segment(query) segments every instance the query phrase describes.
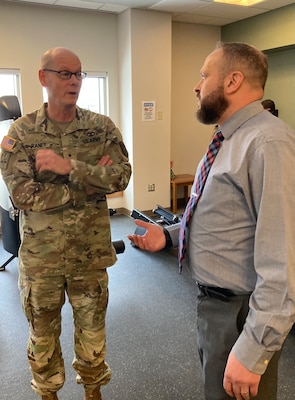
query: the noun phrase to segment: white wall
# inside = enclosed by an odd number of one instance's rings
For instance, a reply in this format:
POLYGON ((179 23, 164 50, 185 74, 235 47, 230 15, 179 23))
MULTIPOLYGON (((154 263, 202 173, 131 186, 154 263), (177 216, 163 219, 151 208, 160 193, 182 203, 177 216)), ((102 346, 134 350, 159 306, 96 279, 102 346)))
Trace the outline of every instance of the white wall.
MULTIPOLYGON (((133 201, 128 204, 128 209, 136 208, 143 210, 155 208, 158 203, 166 207, 170 207, 170 169, 169 165, 170 155, 171 125, 171 18, 169 14, 159 12, 130 9, 131 69, 130 74, 132 85, 132 111, 131 116, 133 128, 132 132, 133 148, 133 201), (156 101, 156 112, 154 121, 143 121, 142 116, 142 101, 156 101), (155 184, 155 191, 149 193, 148 184, 155 184), (160 119, 158 113, 162 113, 160 119)), ((121 104, 123 114, 124 102, 123 98, 121 104)))
MULTIPOLYGON (((123 12, 118 19, 118 51, 119 73, 119 84, 121 125, 123 131, 129 133, 125 135, 125 144, 129 152, 129 159, 132 166, 132 170, 134 171, 134 148, 132 130, 133 132, 132 107, 132 70, 131 47, 131 16, 130 12, 123 12)), ((130 211, 133 210, 134 174, 133 172, 128 186, 124 193, 124 202, 121 202, 120 207, 124 207, 130 211)), ((117 198, 117 203, 121 200, 117 198)))
MULTIPOLYGON (((204 152, 213 132, 212 127, 200 124, 195 117, 197 102, 192 89, 199 80, 199 72, 205 58, 214 48, 221 35, 220 27, 181 23, 172 23, 168 14, 144 10, 130 10, 118 16, 112 14, 44 7, 35 5, 22 5, 14 3, 0 3, 0 68, 19 68, 21 72, 23 112, 29 112, 39 107, 42 101, 42 92, 37 75, 41 55, 47 48, 55 46, 65 46, 70 48, 80 56, 85 70, 107 71, 109 76, 110 116, 122 131, 133 168, 133 174, 130 184, 122 198, 110 199, 110 207, 138 208, 142 210, 152 209, 158 204, 168 207, 170 200, 169 169, 170 160, 174 161, 175 174, 186 173, 194 174, 196 167, 204 152), (153 100, 157 102, 157 111, 162 112, 163 119, 148 123, 141 120, 141 100, 153 100), (147 183, 156 183, 156 192, 147 192, 147 183)), ((223 36, 235 41, 240 38, 240 25, 245 26, 243 33, 252 31, 254 23, 250 19, 235 25, 236 33, 223 27, 223 36)), ((287 92, 283 96, 293 98, 293 92, 287 92)), ((272 19, 275 13, 270 13, 272 19)))
POLYGON ((37 72, 39 68, 41 55, 50 47, 63 46, 70 48, 80 56, 85 70, 94 71, 107 71, 109 75, 110 91, 110 113, 115 122, 119 122, 118 76, 117 47, 117 16, 110 14, 102 14, 36 6, 0 3, 0 68, 17 68, 21 69, 23 112, 27 113, 39 107, 42 101, 42 90, 38 80, 37 72))
POLYGON ((174 173, 177 174, 187 173, 194 174, 198 163, 204 154, 213 133, 213 126, 206 126, 198 122, 195 116, 197 108, 197 100, 193 89, 200 79, 200 70, 207 55, 216 48, 216 44, 220 39, 220 28, 213 26, 179 23, 173 23, 172 36, 172 94, 171 99, 172 105, 171 116, 171 160, 174 161, 174 173))
MULTIPOLYGON (((0 3, 0 68, 13 68, 20 69, 21 77, 23 114, 41 107, 42 100, 42 89, 38 79, 38 73, 41 55, 49 48, 57 46, 66 46, 78 54, 83 64, 83 68, 88 71, 107 71, 109 79, 110 116, 120 129, 119 100, 118 45, 117 16, 112 14, 53 8, 31 5, 8 4, 0 3)), ((124 198, 114 198, 109 201, 110 207, 124 207, 124 198)))

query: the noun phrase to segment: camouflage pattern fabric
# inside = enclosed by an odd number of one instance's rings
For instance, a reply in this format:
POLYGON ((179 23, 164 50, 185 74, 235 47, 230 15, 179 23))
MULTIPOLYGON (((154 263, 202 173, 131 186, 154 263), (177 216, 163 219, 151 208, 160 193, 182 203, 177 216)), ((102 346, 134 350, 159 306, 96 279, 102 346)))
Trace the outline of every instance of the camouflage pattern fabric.
POLYGON ((104 360, 105 354, 105 315, 107 304, 107 277, 105 269, 115 263, 116 255, 111 240, 109 213, 105 195, 123 190, 127 187, 131 174, 131 167, 128 161, 128 154, 119 131, 108 117, 77 107, 76 118, 66 126, 64 131, 56 124, 47 118, 44 104, 41 109, 18 119, 12 124, 8 133, 9 139, 1 150, 1 172, 14 204, 20 211, 20 224, 21 244, 19 252, 19 284, 23 307, 30 325, 30 336, 28 348, 28 354, 33 376, 32 387, 38 394, 46 394, 61 387, 64 381, 64 369, 59 342, 60 326, 60 312, 64 299, 64 291, 66 290, 73 308, 75 331, 75 358, 73 365, 79 375, 78 381, 90 386, 107 383, 110 377, 110 371, 104 360), (73 169, 69 176, 61 176, 49 171, 38 173, 35 166, 36 153, 40 149, 51 149, 61 156, 71 160, 73 169), (114 163, 110 166, 102 166, 97 163, 103 155, 109 155, 114 163))
POLYGON ((28 279, 22 275, 19 280, 19 284, 23 308, 30 325, 30 334, 28 344, 28 357, 33 377, 31 384, 34 391, 41 395, 57 391, 63 386, 65 378, 65 371, 59 337, 61 332, 61 309, 65 301, 65 289, 73 309, 74 325, 74 345, 75 355, 73 366, 77 372, 77 382, 84 384, 86 389, 107 384, 111 377, 111 370, 105 361, 106 349, 105 319, 108 300, 108 276, 106 270, 100 270, 88 275, 88 280, 78 275, 60 276, 32 277, 28 279))
POLYGON ((48 211, 71 205, 76 206, 83 206, 86 200, 86 190, 91 189, 95 191, 97 197, 104 199, 104 195, 123 190, 127 187, 131 173, 131 167, 128 161, 128 154, 119 131, 108 117, 85 110, 77 108, 77 117, 68 126, 64 132, 55 124, 46 117, 45 105, 38 111, 20 118, 13 123, 7 135, 16 143, 8 150, 2 147, 1 158, 1 168, 3 177, 12 196, 15 206, 22 210, 37 212, 48 211), (69 177, 61 176, 49 171, 39 174, 35 167, 36 152, 40 149, 51 149, 59 155, 71 160, 74 168, 69 177), (97 163, 103 155, 109 155, 113 161, 113 166, 101 166, 97 163))

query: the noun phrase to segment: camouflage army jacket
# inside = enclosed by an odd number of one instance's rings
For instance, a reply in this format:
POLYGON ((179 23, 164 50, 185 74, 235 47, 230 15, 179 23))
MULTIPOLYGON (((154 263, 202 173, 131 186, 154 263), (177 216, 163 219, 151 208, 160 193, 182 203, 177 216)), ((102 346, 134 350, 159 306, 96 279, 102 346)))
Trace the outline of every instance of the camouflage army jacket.
MULTIPOLYGON (((76 117, 63 131, 52 121, 47 118, 44 104, 39 110, 20 118, 13 123, 1 146, 1 172, 15 207, 21 210, 20 217, 21 246, 20 255, 22 261, 32 264, 32 258, 36 257, 36 263, 45 258, 58 260, 54 265, 59 265, 60 258, 76 260, 80 265, 84 260, 101 268, 111 265, 116 259, 111 243, 109 216, 105 195, 123 190, 127 187, 131 174, 131 168, 121 134, 110 118, 78 107, 76 117), (69 176, 61 176, 49 171, 39 173, 35 166, 36 153, 40 149, 51 149, 61 156, 71 160, 73 169, 69 176), (109 155, 114 163, 110 166, 102 166, 97 163, 103 155, 109 155), (85 193, 89 188, 94 194, 90 196, 85 193)), ((58 267, 55 273, 60 273, 58 267)))

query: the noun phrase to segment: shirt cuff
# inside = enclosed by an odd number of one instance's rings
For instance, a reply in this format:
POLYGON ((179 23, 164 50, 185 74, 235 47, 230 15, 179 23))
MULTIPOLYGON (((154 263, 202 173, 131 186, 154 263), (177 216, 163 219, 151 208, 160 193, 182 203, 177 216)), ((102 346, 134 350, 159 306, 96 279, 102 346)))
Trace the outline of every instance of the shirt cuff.
POLYGON ((257 374, 262 375, 266 370, 271 359, 275 352, 271 351, 264 350, 261 346, 254 342, 249 339, 243 331, 234 345, 232 349, 233 353, 238 360, 250 371, 257 374))
POLYGON ((77 186, 81 188, 83 187, 83 182, 85 181, 85 177, 87 174, 87 167, 85 163, 84 162, 73 159, 70 160, 72 166, 72 170, 69 175, 69 180, 72 184, 77 186))
POLYGON ((179 238, 180 223, 178 223, 176 224, 165 226, 164 231, 166 238, 166 244, 167 242, 167 235, 169 236, 170 240, 169 239, 170 247, 178 248, 179 238), (166 231, 168 233, 165 233, 165 229, 166 231))

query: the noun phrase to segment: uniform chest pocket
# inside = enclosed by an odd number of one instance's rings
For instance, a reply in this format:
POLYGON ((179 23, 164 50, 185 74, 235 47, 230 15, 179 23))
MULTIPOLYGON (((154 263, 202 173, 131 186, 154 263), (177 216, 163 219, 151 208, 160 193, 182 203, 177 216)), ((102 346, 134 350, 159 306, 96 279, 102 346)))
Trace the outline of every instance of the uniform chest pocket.
POLYGON ((72 138, 70 147, 68 150, 68 155, 73 158, 79 161, 87 162, 89 164, 96 165, 104 153, 105 146, 106 136, 105 134, 98 134, 94 132, 89 132, 79 137, 72 138))

